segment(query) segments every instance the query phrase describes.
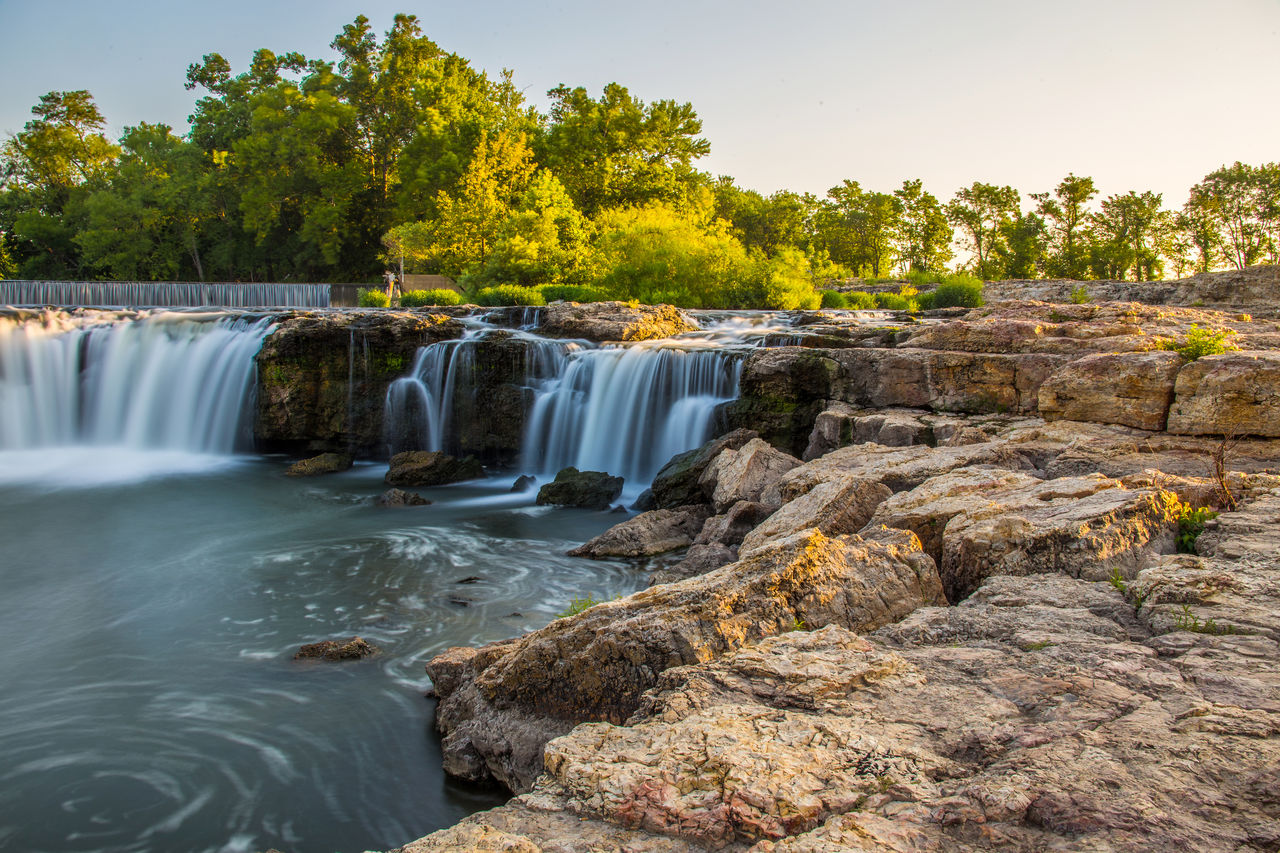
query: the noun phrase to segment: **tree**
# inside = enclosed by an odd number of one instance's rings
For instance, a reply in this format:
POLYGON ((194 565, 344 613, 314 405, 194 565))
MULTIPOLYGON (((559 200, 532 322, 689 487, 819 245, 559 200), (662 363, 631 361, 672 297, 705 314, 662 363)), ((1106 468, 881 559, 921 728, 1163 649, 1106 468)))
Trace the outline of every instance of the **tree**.
POLYGON ((1161 260, 1156 248, 1161 240, 1163 231, 1171 226, 1171 216, 1161 209, 1162 194, 1146 192, 1140 194, 1132 191, 1124 195, 1112 195, 1102 202, 1100 211, 1091 217, 1097 236, 1091 263, 1096 277, 1124 280, 1132 269, 1135 281, 1152 280, 1159 276, 1162 268, 1161 260))
POLYGON ((895 195, 864 191, 856 181, 847 180, 828 191, 828 200, 822 204, 816 218, 816 241, 828 254, 831 260, 844 265, 862 274, 877 277, 887 274, 894 264, 902 204, 895 195))
POLYGON ((1189 198, 1175 220, 1175 226, 1188 248, 1196 250, 1197 256, 1194 266, 1197 272, 1207 272, 1214 267, 1222 252, 1222 243, 1218 225, 1218 218, 1213 199, 1198 186, 1192 188, 1189 198))
POLYGON ((895 248, 903 272, 942 272, 953 255, 951 248, 953 230, 947 218, 946 212, 935 196, 923 190, 921 180, 904 180, 902 187, 894 192, 901 208, 895 248))
POLYGON ((1088 202, 1098 193, 1091 177, 1079 177, 1070 173, 1055 188, 1053 198, 1047 193, 1032 194, 1031 198, 1036 202, 1036 212, 1047 221, 1049 242, 1045 262, 1047 272, 1050 276, 1079 280, 1089 278, 1089 236, 1087 231, 1089 220, 1088 202))
POLYGON ((598 100, 591 98, 585 89, 560 86, 547 92, 552 101, 547 130, 539 145, 539 161, 556 173, 583 214, 593 218, 604 209, 660 203, 677 204, 698 181, 691 162, 709 153, 710 143, 698 136, 703 127, 691 104, 662 99, 648 104, 631 96, 626 87, 610 82, 598 100))
POLYGON ((1212 172, 1193 188, 1192 194, 1199 197, 1198 204, 1214 214, 1218 224, 1222 249, 1227 260, 1239 269, 1258 263, 1266 257, 1276 262, 1280 235, 1280 170, 1274 163, 1255 168, 1237 161, 1230 167, 1224 166, 1212 172))
POLYGON ((999 270, 1000 277, 1014 279, 1027 279, 1040 277, 1044 266, 1046 243, 1046 224, 1042 216, 1029 212, 1009 219, 1000 226, 1000 239, 992 249, 992 265, 999 270))
POLYGON ((1004 244, 1006 230, 1013 219, 1020 215, 1018 191, 1008 186, 1002 187, 976 182, 969 187, 960 189, 947 207, 947 214, 950 221, 962 230, 966 239, 966 247, 972 255, 969 265, 975 275, 985 279, 999 277, 1005 270, 999 253, 1008 249, 1004 244))

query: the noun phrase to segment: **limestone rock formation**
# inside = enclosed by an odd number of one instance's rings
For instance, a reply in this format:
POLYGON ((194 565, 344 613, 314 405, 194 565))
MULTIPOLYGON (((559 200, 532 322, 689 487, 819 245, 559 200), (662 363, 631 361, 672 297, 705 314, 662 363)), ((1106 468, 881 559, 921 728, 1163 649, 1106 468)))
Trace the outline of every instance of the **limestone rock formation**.
POLYGON ((1174 383, 1184 363, 1178 353, 1158 351, 1138 353, 1109 353, 1087 356, 1062 367, 1041 386, 1039 392, 1039 411, 1046 420, 1064 419, 1117 424, 1155 431, 1163 431, 1174 392, 1174 383))
POLYGON ((586 339, 597 342, 616 341, 637 341, 666 338, 698 328, 697 324, 684 312, 670 305, 635 305, 617 301, 580 304, 564 302, 553 302, 544 309, 538 332, 549 337, 586 339))
POLYGON ((660 509, 646 512, 618 524, 581 546, 570 551, 570 556, 580 556, 598 559, 611 558, 631 558, 661 554, 687 547, 692 544, 710 514, 709 510, 700 504, 672 509, 660 509))
POLYGON ((708 466, 726 449, 736 450, 759 436, 754 430, 738 429, 708 442, 700 447, 675 456, 656 474, 651 490, 654 503, 661 509, 706 502, 711 497, 701 486, 701 479, 708 466))
POLYGON ((516 790, 527 790, 542 769, 538 738, 563 733, 579 721, 606 720, 621 724, 637 707, 643 694, 666 668, 713 659, 750 641, 800 626, 840 625, 864 631, 895 621, 923 604, 943 601, 936 569, 913 536, 881 543, 852 536, 829 538, 816 531, 807 531, 758 549, 738 562, 697 578, 647 589, 622 600, 601 604, 516 640, 470 654, 459 679, 458 651, 427 664, 441 698, 436 721, 443 733, 447 770, 471 778, 493 777, 516 790))
POLYGON ((1235 352, 1203 357, 1187 365, 1179 372, 1175 390, 1176 399, 1169 413, 1168 429, 1170 433, 1193 435, 1252 435, 1280 437, 1280 352, 1256 352, 1235 352))
POLYGON ((709 495, 716 512, 723 512, 740 501, 760 502, 776 507, 782 503, 776 486, 782 475, 801 464, 800 460, 775 449, 765 441, 756 437, 737 450, 727 446, 707 466, 698 481, 702 492, 709 495))
POLYGON ((460 459, 438 451, 406 451, 391 457, 388 471, 384 478, 386 484, 394 486, 437 486, 479 478, 484 475, 483 468, 473 456, 460 459))

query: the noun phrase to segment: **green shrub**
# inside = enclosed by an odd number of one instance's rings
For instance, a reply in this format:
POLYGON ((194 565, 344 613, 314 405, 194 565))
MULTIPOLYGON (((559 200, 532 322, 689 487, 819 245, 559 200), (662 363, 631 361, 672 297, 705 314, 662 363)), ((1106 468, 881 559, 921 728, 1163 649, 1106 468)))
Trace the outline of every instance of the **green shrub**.
POLYGON ((400 299, 400 306, 405 307, 438 306, 445 306, 458 305, 462 303, 462 297, 455 291, 448 289, 433 289, 431 290, 413 290, 402 292, 400 299))
POLYGON ((478 305, 489 307, 514 306, 520 305, 527 306, 542 306, 546 304, 546 300, 538 288, 507 284, 481 289, 476 296, 476 301, 478 305))
POLYGON ((593 302, 606 301, 611 298, 603 288, 586 285, 562 284, 545 284, 536 287, 546 302, 558 301, 575 302, 593 302))
POLYGON ((904 279, 912 285, 918 288, 922 286, 943 282, 948 278, 947 274, 940 272, 911 271, 905 274, 904 279))
POLYGON ((833 290, 824 290, 820 291, 821 301, 821 307, 825 309, 844 309, 849 307, 848 301, 843 293, 833 290))
POLYGON ((1070 299, 1073 304, 1084 304, 1088 303, 1090 298, 1087 287, 1082 284, 1072 289, 1070 299))
POLYGON ((951 275, 947 280, 940 284, 933 293, 933 308, 958 307, 976 308, 983 305, 983 282, 975 277, 963 274, 951 275))
POLYGON ((363 289, 359 291, 358 300, 358 306, 366 308, 382 308, 389 307, 390 303, 390 298, 385 291, 378 289, 363 289))
POLYGON ((876 297, 869 293, 861 291, 851 291, 843 294, 848 308, 855 310, 874 310, 878 307, 876 297))
POLYGON ((1207 507, 1192 508, 1189 504, 1183 504, 1180 509, 1178 517, 1177 553, 1197 554, 1195 546, 1196 541, 1205 528, 1207 521, 1217 517, 1218 513, 1207 507))
POLYGON ((902 295, 898 293, 882 292, 873 295, 876 307, 886 310, 907 311, 915 310, 918 307, 914 300, 902 295))
POLYGON ((920 294, 915 298, 919 309, 923 311, 932 309, 936 307, 936 291, 929 291, 920 294))
POLYGON ((1177 352, 1185 361, 1190 362, 1205 356, 1220 354, 1238 349, 1227 340, 1237 333, 1232 330, 1217 330, 1203 329, 1193 323, 1181 345, 1171 340, 1161 343, 1161 349, 1177 352))

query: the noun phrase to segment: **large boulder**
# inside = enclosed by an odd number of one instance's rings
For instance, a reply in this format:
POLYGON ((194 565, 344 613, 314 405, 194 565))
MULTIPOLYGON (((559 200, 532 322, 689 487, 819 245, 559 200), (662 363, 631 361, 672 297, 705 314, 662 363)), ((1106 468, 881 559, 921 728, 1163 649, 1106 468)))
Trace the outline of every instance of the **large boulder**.
POLYGON ((760 502, 776 507, 782 503, 776 486, 782 475, 801 464, 799 459, 775 449, 765 441, 756 438, 736 450, 728 446, 708 465, 698 481, 704 494, 709 494, 716 512, 721 513, 740 501, 760 502))
POLYGON ((596 559, 645 557, 661 554, 687 547, 692 544, 710 513, 704 505, 694 505, 673 509, 659 509, 646 512, 624 521, 569 552, 569 556, 580 556, 596 559))
POLYGON ((459 666, 456 652, 427 664, 441 698, 436 722, 443 733, 447 768, 472 778, 494 778, 515 790, 526 790, 541 771, 541 751, 530 746, 547 733, 563 734, 579 721, 606 720, 621 724, 638 706, 643 692, 654 685, 660 672, 673 666, 710 660, 755 639, 792 629, 837 624, 860 632, 893 622, 920 606, 943 601, 936 569, 913 535, 902 533, 879 542, 852 536, 830 538, 812 529, 758 549, 738 562, 699 577, 647 589, 622 600, 601 604, 511 642, 478 650, 459 666), (442 664, 446 672, 443 681, 436 676, 442 664))
POLYGON ((483 466, 473 457, 459 459, 439 451, 406 451, 392 456, 384 480, 387 485, 400 487, 407 486, 437 486, 484 477, 483 466))
POLYGON ((546 484, 539 489, 536 499, 537 505, 552 505, 606 510, 621 493, 624 483, 623 478, 609 475, 605 472, 581 471, 573 467, 568 467, 558 472, 553 482, 546 484))
POLYGON ((726 449, 736 450, 759 436, 754 430, 739 429, 709 441, 700 447, 676 455, 663 466, 655 477, 652 486, 652 497, 658 508, 673 508, 686 505, 707 502, 711 497, 701 484, 701 479, 708 466, 726 449))
POLYGON ((740 553, 745 554, 774 540, 808 528, 815 528, 830 536, 858 532, 866 525, 879 505, 893 493, 888 487, 872 478, 853 476, 846 476, 819 484, 804 494, 788 502, 745 536, 740 547, 740 553))
POLYGON ((698 326, 689 316, 679 309, 669 305, 639 305, 616 301, 581 304, 565 302, 553 302, 544 309, 538 331, 547 337, 584 339, 597 342, 614 341, 635 341, 668 338, 684 332, 697 330, 698 326))
POLYGON ((1176 398, 1169 413, 1168 432, 1187 435, 1251 435, 1280 437, 1280 351, 1254 351, 1229 353, 1203 357, 1186 365, 1178 375, 1175 390, 1176 398))
POLYGON ((1152 431, 1163 431, 1174 392, 1174 383, 1183 364, 1182 358, 1175 352, 1156 351, 1137 353, 1106 353, 1087 356, 1062 367, 1039 387, 1039 412, 1047 420, 1065 419, 1119 424, 1152 431))

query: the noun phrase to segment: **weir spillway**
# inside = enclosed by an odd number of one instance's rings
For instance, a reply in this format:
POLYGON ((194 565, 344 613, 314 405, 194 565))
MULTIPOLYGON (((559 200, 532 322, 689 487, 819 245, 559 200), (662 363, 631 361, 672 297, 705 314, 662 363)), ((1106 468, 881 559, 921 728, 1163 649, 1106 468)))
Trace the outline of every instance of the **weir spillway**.
POLYGON ((330 307, 332 286, 328 284, 150 282, 0 280, 0 305, 28 306, 161 307, 280 307, 321 308, 330 307))

